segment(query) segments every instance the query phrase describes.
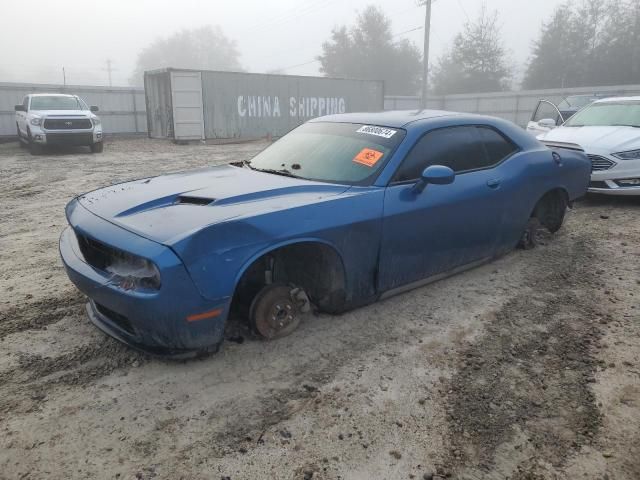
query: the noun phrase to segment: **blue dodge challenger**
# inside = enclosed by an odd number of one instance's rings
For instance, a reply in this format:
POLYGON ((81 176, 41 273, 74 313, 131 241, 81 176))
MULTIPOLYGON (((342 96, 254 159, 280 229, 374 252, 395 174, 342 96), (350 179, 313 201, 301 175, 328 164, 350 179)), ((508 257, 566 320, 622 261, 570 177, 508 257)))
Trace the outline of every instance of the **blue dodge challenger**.
POLYGON ((558 231, 570 202, 586 193, 591 165, 579 147, 565 144, 547 147, 507 120, 439 111, 337 114, 312 120, 281 138, 249 161, 133 181, 96 190, 73 199, 65 208, 69 226, 61 235, 60 252, 70 280, 90 298, 86 309, 92 322, 108 334, 135 347, 155 354, 181 356, 217 350, 223 339, 226 319, 231 315, 244 316, 258 335, 271 340, 288 334, 298 326, 302 313, 312 307, 324 312, 339 313, 489 261, 518 246, 533 247, 537 228, 558 231))

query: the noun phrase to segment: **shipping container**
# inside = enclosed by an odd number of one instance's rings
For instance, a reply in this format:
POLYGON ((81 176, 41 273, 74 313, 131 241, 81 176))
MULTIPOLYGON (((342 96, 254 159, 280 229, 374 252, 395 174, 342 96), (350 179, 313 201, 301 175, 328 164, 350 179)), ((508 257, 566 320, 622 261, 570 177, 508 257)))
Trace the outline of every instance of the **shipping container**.
POLYGON ((222 139, 273 137, 281 136, 309 119, 330 114, 363 111, 381 111, 384 105, 384 85, 382 81, 371 81, 315 77, 229 72, 188 70, 168 68, 144 73, 148 130, 150 138, 170 138, 176 140, 222 139))

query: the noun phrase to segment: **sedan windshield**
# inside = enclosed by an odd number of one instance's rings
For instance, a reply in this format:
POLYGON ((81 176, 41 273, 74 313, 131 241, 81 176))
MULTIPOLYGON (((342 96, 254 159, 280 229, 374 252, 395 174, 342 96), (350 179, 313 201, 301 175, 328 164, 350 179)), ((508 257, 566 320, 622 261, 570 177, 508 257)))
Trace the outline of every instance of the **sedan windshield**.
POLYGON ((64 96, 55 96, 37 96, 31 98, 30 110, 83 110, 83 107, 80 103, 77 98, 64 96))
POLYGON ((571 127, 594 126, 625 126, 640 127, 640 101, 627 101, 623 102, 613 102, 595 103, 587 107, 579 112, 566 122, 564 126, 571 127))
POLYGON ((584 95, 568 96, 557 105, 560 110, 565 109, 578 109, 583 107, 589 104, 598 99, 598 97, 586 96, 584 95))
POLYGON ((348 123, 336 123, 312 122, 300 126, 261 152, 248 163, 250 168, 271 173, 333 183, 356 184, 364 184, 372 180, 381 169, 392 152, 405 136, 405 130, 348 123))

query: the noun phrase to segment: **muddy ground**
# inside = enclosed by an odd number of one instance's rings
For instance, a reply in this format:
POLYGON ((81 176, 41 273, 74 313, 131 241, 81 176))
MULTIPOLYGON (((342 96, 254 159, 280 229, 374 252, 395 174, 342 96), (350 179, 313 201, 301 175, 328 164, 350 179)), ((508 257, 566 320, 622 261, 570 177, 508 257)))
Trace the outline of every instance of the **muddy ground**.
POLYGON ((443 477, 462 479, 640 479, 640 200, 587 198, 568 214, 564 228, 532 251, 515 251, 494 263, 341 316, 309 316, 292 336, 272 343, 255 340, 239 325, 233 325, 234 341, 227 341, 219 355, 182 363, 146 358, 102 334, 85 319, 83 297, 69 283, 58 258, 57 239, 65 224, 63 206, 75 195, 112 182, 248 158, 266 144, 180 146, 144 139, 119 139, 107 143, 104 154, 92 155, 79 149, 33 157, 13 144, 0 144, 0 479, 152 478, 165 479, 423 479, 443 477))

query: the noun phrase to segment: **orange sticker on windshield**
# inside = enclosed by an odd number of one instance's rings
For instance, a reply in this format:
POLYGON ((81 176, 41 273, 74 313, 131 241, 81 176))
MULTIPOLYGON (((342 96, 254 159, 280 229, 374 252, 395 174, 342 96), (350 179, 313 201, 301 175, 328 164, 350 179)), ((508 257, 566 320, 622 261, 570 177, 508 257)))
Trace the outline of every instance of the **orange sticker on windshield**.
POLYGON ((379 151, 367 148, 363 148, 353 159, 354 162, 370 167, 373 167, 380 159, 385 153, 379 151))

